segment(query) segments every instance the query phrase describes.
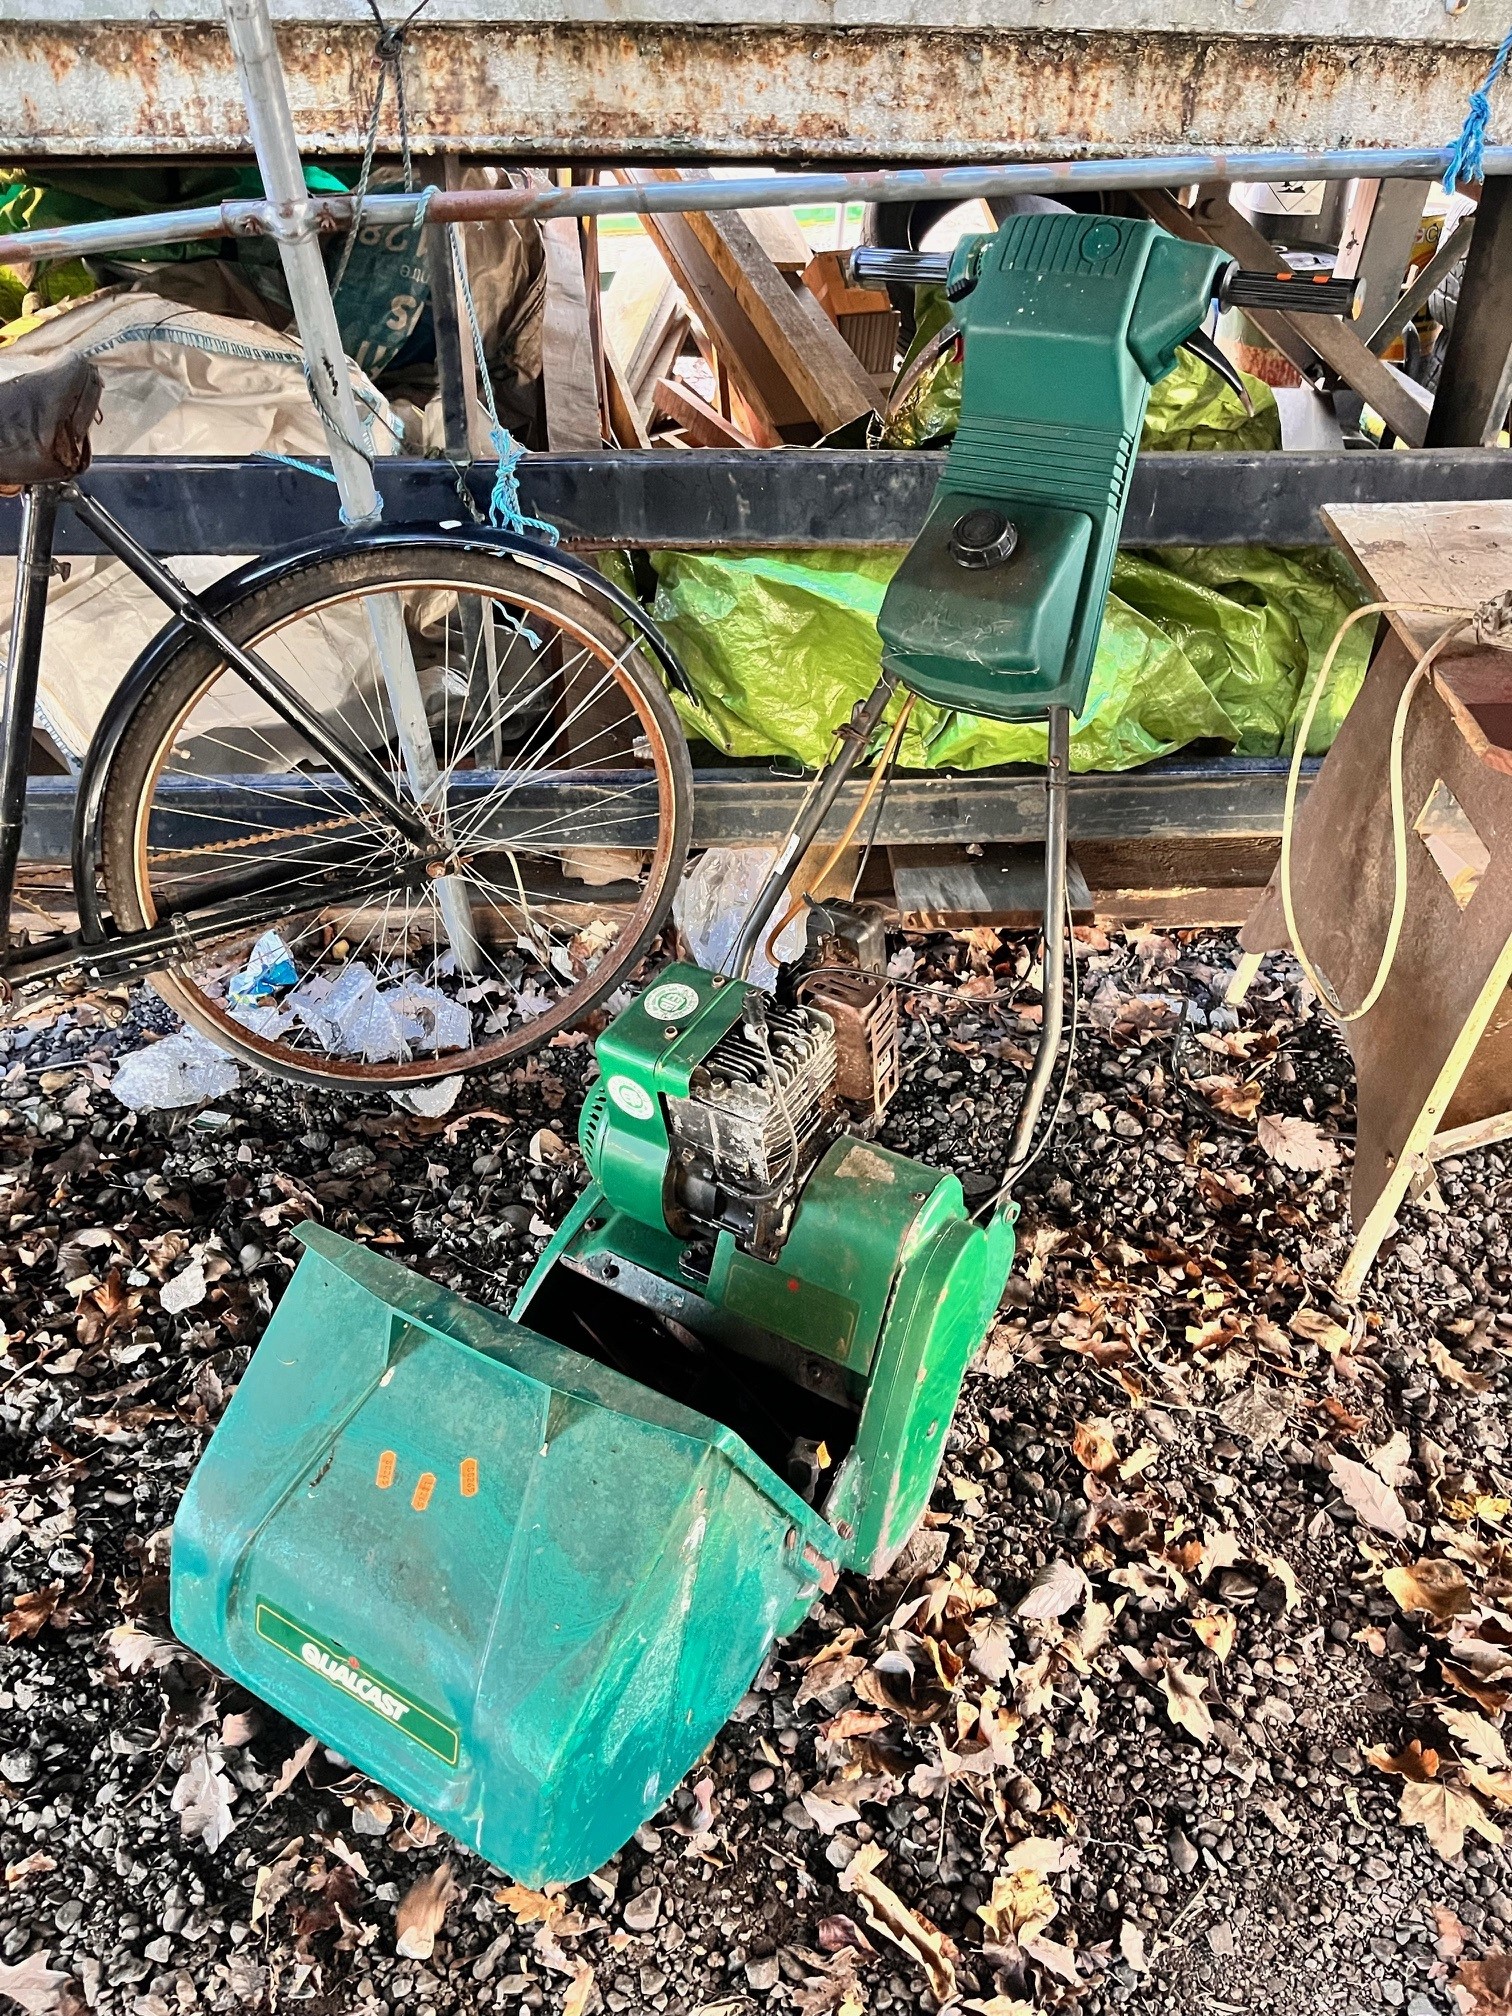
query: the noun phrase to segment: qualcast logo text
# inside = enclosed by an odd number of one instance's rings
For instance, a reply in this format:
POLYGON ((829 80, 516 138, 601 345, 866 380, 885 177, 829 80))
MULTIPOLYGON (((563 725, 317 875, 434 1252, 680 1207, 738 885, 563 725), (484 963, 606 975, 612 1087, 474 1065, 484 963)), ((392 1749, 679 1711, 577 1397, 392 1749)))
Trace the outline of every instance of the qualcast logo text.
POLYGON ((311 1641, 305 1640, 299 1653, 304 1663, 319 1672, 324 1678, 348 1692, 395 1724, 402 1723, 409 1706, 362 1673, 355 1666, 339 1660, 311 1641))
MULTIPOLYGON (((403 1690, 401 1685, 364 1668, 355 1655, 264 1599, 255 1600, 255 1632, 259 1639, 393 1727, 396 1731, 453 1769, 459 1764, 461 1748, 458 1722, 403 1690)), ((308 1703, 292 1708, 302 1720, 312 1712, 308 1703)), ((288 1708, 275 1689, 266 1697, 288 1708)), ((313 1733, 320 1733, 318 1723, 307 1722, 313 1733)))

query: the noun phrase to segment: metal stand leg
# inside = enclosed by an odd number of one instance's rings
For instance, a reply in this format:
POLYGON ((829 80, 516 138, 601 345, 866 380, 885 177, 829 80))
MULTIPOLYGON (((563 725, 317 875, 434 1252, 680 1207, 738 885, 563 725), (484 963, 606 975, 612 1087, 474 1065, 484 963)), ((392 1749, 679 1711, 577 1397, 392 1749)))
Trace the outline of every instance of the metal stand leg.
MULTIPOLYGON (((354 526, 379 520, 382 508, 369 463, 360 451, 361 425, 308 198, 282 71, 266 0, 222 0, 266 197, 274 210, 279 251, 315 400, 322 419, 345 518, 354 526)), ((419 681, 397 597, 366 597, 364 601, 411 788, 440 832, 448 828, 444 790, 419 681)), ((453 950, 465 970, 477 971, 481 963, 465 878, 445 875, 436 884, 440 912, 453 950)))
POLYGON ((1071 717, 1068 709, 1056 708, 1049 712, 1046 788, 1047 804, 1042 972, 1042 1029, 1033 1069, 1021 1103, 1000 1194, 1007 1191, 1029 1160, 1035 1130, 1056 1065, 1064 1025, 1067 905, 1066 901, 1069 749, 1071 717))
POLYGON ((58 496, 55 485, 39 485, 23 492, 21 532, 17 560, 14 612, 0 698, 0 758, 5 766, 0 788, 0 941, 0 953, 10 946, 10 908, 23 831, 27 783, 58 496))
POLYGON ((787 886, 797 864, 813 842, 847 778, 859 760, 899 682, 896 675, 885 671, 870 695, 856 705, 846 726, 840 731, 841 749, 825 770, 818 776, 800 818, 775 858, 726 962, 733 977, 746 978, 760 936, 787 886))

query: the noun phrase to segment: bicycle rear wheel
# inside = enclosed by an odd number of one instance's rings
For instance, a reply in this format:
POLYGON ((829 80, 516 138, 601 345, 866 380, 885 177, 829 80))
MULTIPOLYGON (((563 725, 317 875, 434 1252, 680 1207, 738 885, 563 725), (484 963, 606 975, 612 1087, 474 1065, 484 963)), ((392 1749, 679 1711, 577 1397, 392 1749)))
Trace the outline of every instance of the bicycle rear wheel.
POLYGON ((438 779, 423 807, 447 864, 416 874, 416 849, 207 643, 191 634, 144 694, 119 741, 103 787, 102 844, 106 897, 120 926, 141 929, 255 888, 256 925, 227 932, 154 980, 184 1019, 249 1061, 308 1084, 399 1087, 495 1064, 571 1025, 630 977, 665 919, 687 851, 693 777, 677 718, 644 648, 616 622, 612 604, 511 557, 440 542, 336 551, 241 598, 219 617, 226 634, 263 657, 342 740, 378 763, 398 797, 414 801, 375 642, 374 608, 398 606, 420 683, 438 779))

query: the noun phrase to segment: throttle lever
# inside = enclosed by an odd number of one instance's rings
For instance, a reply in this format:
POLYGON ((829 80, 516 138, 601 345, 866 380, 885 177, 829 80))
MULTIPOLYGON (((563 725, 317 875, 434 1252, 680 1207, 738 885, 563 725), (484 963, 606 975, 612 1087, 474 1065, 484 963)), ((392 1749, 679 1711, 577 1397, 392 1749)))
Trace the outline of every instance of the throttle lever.
POLYGON ((1247 414, 1253 417, 1254 409, 1253 401, 1243 377, 1227 356, 1204 330, 1198 329, 1177 346, 1186 350, 1220 376, 1240 398, 1247 414))

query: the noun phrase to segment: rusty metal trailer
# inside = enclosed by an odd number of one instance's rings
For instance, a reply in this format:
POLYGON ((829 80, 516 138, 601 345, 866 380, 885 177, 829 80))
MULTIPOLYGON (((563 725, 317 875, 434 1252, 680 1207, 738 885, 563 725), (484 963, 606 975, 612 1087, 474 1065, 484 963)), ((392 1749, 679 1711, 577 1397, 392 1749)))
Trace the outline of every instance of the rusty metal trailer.
MULTIPOLYGON (((737 160, 855 163, 1058 159, 1199 149, 1441 146, 1458 131, 1466 101, 1509 23, 1496 0, 1195 0, 962 0, 947 11, 918 0, 431 0, 404 36, 408 117, 416 147, 522 161, 737 160)), ((0 135, 6 158, 246 154, 246 118, 215 0, 0 0, 0 135)), ((361 152, 373 82, 373 22, 353 0, 275 0, 272 9, 296 124, 307 155, 361 152)))
MULTIPOLYGON (((744 162, 797 167, 741 201, 910 200, 1027 184, 1073 191, 1201 183, 1221 199, 1224 183, 1316 174, 1377 190, 1428 185, 1507 24, 1496 0, 1403 0, 1388 22, 1361 0, 966 0, 946 26, 914 0, 429 0, 401 38, 409 138, 416 153, 523 163, 744 162), (854 164, 873 171, 867 182, 838 179, 854 164), (1018 162, 998 175, 969 164, 1018 162)), ((1139 465, 1124 537, 1128 545, 1323 544, 1319 505, 1335 501, 1463 501, 1512 495, 1512 455, 1491 447, 1512 363, 1512 149, 1493 149, 1444 378, 1433 413, 1403 408, 1400 451, 1149 457, 1139 465)), ((132 0, 0 0, 0 57, 12 86, 0 119, 9 155, 34 162, 245 156, 251 142, 218 0, 160 0, 146 20, 132 0)), ((570 547, 901 545, 917 530, 939 466, 932 456, 783 451, 537 455, 522 472, 525 508, 557 521, 570 547)), ((90 482, 162 554, 257 552, 271 523, 286 537, 331 526, 335 506, 328 486, 269 463, 100 463, 90 482)), ((1261 846, 1279 833, 1284 765, 1262 759, 1180 758, 1121 776, 1078 779, 1072 797, 1073 840, 1261 846)), ((377 75, 372 21, 347 0, 274 0, 271 13, 305 158, 360 153, 377 75)), ((886 845, 1013 840, 1037 830, 1039 784, 1010 774, 900 778, 888 795, 879 837, 886 845)), ((715 844, 774 837, 785 828, 802 784, 766 765, 719 765, 698 775, 697 840, 715 844)), ((433 461, 380 466, 388 522, 435 522, 458 512, 451 469, 433 461)), ((546 213, 694 206, 692 189, 520 191, 498 201, 546 213)), ((69 779, 37 780, 28 851, 54 859, 66 832, 69 779)), ((258 205, 228 205, 183 232, 280 228, 258 205)), ((1405 202, 1376 201, 1379 238, 1400 231, 1405 202)), ((15 550, 15 507, 0 503, 0 545, 15 550)), ((87 535, 64 521, 59 550, 89 550, 87 535)), ((347 207, 337 198, 313 221, 337 229, 347 207)), ((492 465, 478 463, 469 481, 486 498, 492 465)), ((383 195, 371 211, 405 211, 406 198, 383 195)))

